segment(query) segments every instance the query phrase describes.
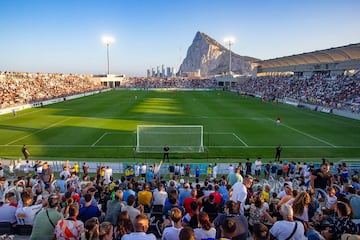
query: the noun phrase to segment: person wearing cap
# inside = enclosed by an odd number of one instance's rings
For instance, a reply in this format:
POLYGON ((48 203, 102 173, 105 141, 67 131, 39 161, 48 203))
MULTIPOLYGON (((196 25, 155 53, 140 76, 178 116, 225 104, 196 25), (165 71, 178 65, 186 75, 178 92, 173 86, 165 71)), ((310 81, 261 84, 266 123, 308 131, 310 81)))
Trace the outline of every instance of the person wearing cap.
POLYGON ((45 240, 50 239, 48 240, 54 239, 54 231, 57 224, 59 220, 63 219, 63 214, 57 210, 59 206, 61 200, 59 198, 56 194, 51 194, 44 203, 46 207, 44 208, 36 215, 32 230, 31 237, 30 235, 30 240, 41 239, 45 240))
POLYGON ((80 198, 80 206, 84 206, 86 202, 85 200, 85 196, 87 194, 89 194, 91 197, 91 205, 96 206, 97 208, 98 204, 97 201, 94 196, 95 196, 95 195, 97 191, 96 187, 90 186, 86 189, 82 189, 85 191, 85 195, 83 196, 80 198))

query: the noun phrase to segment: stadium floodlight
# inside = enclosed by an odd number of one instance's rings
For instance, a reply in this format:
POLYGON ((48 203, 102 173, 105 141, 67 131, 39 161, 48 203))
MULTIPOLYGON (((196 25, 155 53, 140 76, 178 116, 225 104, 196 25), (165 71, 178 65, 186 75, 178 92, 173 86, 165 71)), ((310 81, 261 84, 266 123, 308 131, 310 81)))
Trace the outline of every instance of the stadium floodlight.
POLYGON ((204 152, 203 139, 203 125, 137 125, 137 141, 136 152, 162 152, 165 144, 169 145, 171 152, 204 152))
POLYGON ((109 46, 116 40, 112 37, 108 36, 104 36, 102 39, 103 43, 106 44, 107 50, 107 74, 108 76, 110 71, 109 68, 109 46))
POLYGON ((224 42, 229 45, 229 74, 231 74, 231 65, 232 61, 231 50, 231 46, 235 41, 236 40, 232 37, 228 37, 224 39, 224 42))

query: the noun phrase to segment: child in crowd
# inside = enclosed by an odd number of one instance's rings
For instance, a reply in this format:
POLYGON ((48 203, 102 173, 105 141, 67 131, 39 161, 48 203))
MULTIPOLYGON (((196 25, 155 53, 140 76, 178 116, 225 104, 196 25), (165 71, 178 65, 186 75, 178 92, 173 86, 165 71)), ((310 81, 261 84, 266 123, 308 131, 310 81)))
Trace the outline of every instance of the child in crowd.
POLYGON ((328 195, 327 193, 326 204, 326 209, 330 210, 334 210, 337 202, 337 197, 335 196, 336 192, 334 188, 333 187, 329 187, 327 190, 328 195))

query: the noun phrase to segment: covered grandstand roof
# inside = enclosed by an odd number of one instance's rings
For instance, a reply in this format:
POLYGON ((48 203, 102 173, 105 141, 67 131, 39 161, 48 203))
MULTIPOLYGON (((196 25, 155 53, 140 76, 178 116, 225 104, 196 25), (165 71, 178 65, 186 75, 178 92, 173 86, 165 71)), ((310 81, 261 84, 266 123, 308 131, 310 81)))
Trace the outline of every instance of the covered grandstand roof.
POLYGON ((360 43, 352 44, 340 47, 333 48, 322 50, 294 55, 277 58, 260 61, 256 62, 264 69, 269 68, 277 68, 294 66, 303 65, 315 64, 328 63, 340 62, 349 61, 360 59, 360 43))

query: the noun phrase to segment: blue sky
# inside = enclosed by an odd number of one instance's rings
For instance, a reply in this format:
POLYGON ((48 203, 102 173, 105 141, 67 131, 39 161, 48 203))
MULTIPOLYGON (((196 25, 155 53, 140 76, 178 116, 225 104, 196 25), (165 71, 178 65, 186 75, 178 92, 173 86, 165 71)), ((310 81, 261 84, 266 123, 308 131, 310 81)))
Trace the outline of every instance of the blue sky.
POLYGON ((145 76, 147 68, 163 64, 178 69, 197 31, 202 31, 222 44, 225 37, 231 36, 236 38, 232 50, 238 54, 264 59, 268 59, 351 44, 360 42, 360 0, 262 0, 136 0, 1 0, 0 5, 0 71, 81 73, 92 74, 106 73, 106 47, 102 42, 102 36, 109 35, 115 38, 115 42, 110 46, 110 73, 132 76, 145 76))

